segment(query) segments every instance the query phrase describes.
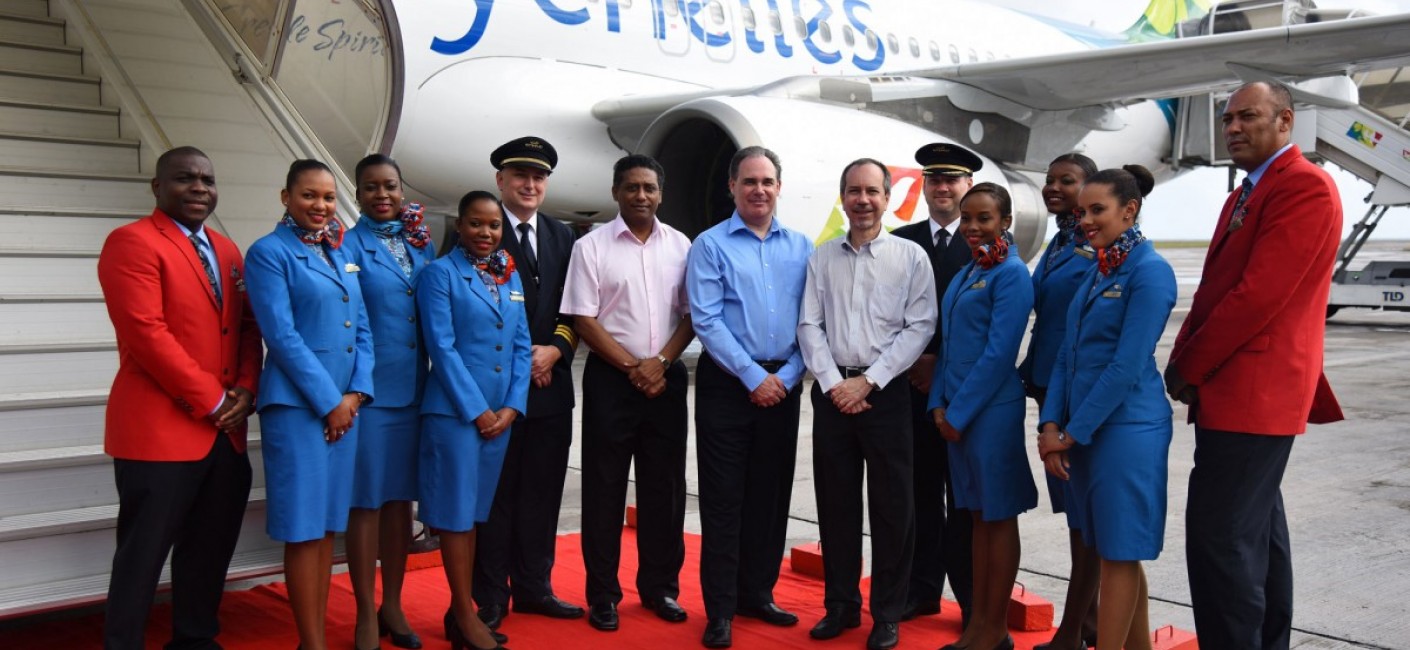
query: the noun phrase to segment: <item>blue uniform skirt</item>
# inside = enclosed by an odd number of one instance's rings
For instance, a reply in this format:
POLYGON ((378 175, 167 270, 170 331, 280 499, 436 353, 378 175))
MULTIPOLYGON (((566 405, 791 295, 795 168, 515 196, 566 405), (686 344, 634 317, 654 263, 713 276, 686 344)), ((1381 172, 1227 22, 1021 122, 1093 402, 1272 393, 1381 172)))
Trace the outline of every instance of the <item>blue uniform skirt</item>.
POLYGON ((486 521, 489 516, 512 429, 491 440, 482 439, 476 426, 463 423, 459 418, 436 414, 422 415, 419 463, 419 518, 428 526, 453 532, 465 532, 473 529, 476 523, 486 521))
POLYGON ((1105 425, 1094 434, 1092 445, 1075 445, 1069 452, 1072 499, 1078 502, 1082 520, 1080 527, 1086 544, 1094 547, 1101 558, 1116 561, 1156 560, 1163 547, 1167 501, 1168 452, 1172 436, 1171 420, 1165 419, 1157 422, 1105 425))
POLYGON ((260 412, 262 439, 261 445, 267 494, 266 530, 270 538, 285 542, 299 542, 322 539, 328 532, 345 532, 351 502, 353 473, 360 425, 357 421, 339 441, 330 444, 324 440, 324 420, 308 409, 285 406, 270 406, 260 412))
POLYGON ((1079 509, 1080 505, 1074 498, 1070 480, 1063 480, 1044 472, 1051 504, 1054 513, 1065 513, 1069 529, 1080 530, 1083 517, 1079 509))
POLYGON ((414 501, 417 497, 417 464, 419 449, 420 414, 418 406, 387 408, 368 406, 359 411, 359 430, 351 507, 375 509, 390 501, 414 501))
POLYGON ((1027 461, 1024 426, 1025 404, 1021 398, 987 406, 963 433, 960 443, 949 443, 949 461, 957 508, 981 512, 983 521, 997 521, 1011 518, 1037 506, 1037 490, 1027 461))

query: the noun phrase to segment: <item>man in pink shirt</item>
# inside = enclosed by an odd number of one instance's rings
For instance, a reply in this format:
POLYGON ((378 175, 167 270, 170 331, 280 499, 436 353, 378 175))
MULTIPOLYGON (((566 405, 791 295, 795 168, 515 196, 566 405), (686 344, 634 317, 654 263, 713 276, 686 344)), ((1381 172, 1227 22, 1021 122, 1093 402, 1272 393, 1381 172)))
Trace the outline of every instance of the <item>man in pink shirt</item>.
POLYGON ((576 331, 591 349, 583 378, 582 537, 590 625, 605 632, 618 629, 617 605, 623 597, 618 578, 622 523, 629 469, 635 456, 638 512, 638 559, 637 586, 643 605, 668 622, 685 622, 687 615, 676 601, 679 594, 678 575, 684 560, 685 467, 688 426, 686 369, 678 358, 693 337, 685 286, 685 268, 690 242, 682 233, 656 219, 656 211, 662 199, 664 169, 648 155, 629 155, 615 164, 612 193, 619 205, 619 217, 577 240, 570 261, 561 312, 574 315, 576 331))

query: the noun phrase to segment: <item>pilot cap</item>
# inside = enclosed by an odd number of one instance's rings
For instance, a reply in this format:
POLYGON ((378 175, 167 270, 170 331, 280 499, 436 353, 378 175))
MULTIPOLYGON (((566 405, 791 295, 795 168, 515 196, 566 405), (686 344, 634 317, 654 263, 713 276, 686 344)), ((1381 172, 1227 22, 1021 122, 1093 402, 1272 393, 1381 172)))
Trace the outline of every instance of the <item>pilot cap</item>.
POLYGON ((915 154, 915 159, 922 167, 924 176, 970 176, 983 167, 983 162, 977 155, 966 149, 957 145, 946 143, 932 143, 919 148, 915 154))
POLYGON ((552 145, 542 138, 531 136, 525 136, 505 143, 492 152, 490 158, 492 164, 498 171, 508 166, 520 166, 540 169, 551 173, 556 165, 558 159, 556 151, 552 145))

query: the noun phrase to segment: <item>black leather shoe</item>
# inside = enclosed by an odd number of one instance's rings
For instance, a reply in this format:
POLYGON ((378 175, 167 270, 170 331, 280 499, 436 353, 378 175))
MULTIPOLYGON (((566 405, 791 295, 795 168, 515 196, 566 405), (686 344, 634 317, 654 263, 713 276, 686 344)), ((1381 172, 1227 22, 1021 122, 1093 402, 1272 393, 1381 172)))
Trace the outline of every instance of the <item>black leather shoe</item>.
POLYGON ((1005 639, 998 644, 993 650, 1014 650, 1015 646, 1015 642, 1011 635, 1006 635, 1005 639))
POLYGON ((493 631, 498 629, 507 613, 505 605, 495 605, 483 606, 479 608, 477 614, 482 621, 493 631))
POLYGON ((668 622, 677 623, 686 621, 688 616, 686 612, 673 597, 663 597, 654 601, 643 601, 643 606, 652 611, 660 618, 668 622))
POLYGON ((867 646, 868 650, 889 650, 893 648, 897 645, 899 640, 898 623, 892 622, 876 622, 867 640, 867 646))
POLYGON ((796 625, 799 620, 797 616, 779 607, 775 603, 771 602, 760 606, 739 608, 735 613, 739 616, 758 619, 775 626, 789 626, 796 625))
POLYGON ((392 629, 379 609, 377 613, 379 632, 379 636, 389 636, 392 644, 397 647, 412 650, 419 650, 423 645, 418 635, 413 631, 403 634, 399 633, 392 629))
POLYGON ((702 645, 707 648, 728 648, 732 646, 732 626, 731 619, 719 618, 709 620, 702 638, 702 645))
POLYGON ((919 616, 926 616, 939 614, 941 611, 941 605, 939 601, 922 600, 918 601, 909 602, 902 614, 900 621, 909 621, 919 616))
POLYGON ((588 623, 594 628, 601 631, 616 631, 619 627, 619 619, 615 604, 611 603, 603 603, 591 605, 588 617, 588 623))
POLYGON ((859 627, 861 623, 859 611, 845 611, 841 609, 828 610, 824 617, 810 630, 809 635, 814 639, 823 640, 835 638, 841 634, 844 629, 851 629, 859 627))
POLYGON ((585 613, 583 608, 563 601, 552 594, 534 601, 513 600, 512 611, 516 613, 524 613, 542 615, 552 618, 565 619, 572 619, 581 618, 585 613))

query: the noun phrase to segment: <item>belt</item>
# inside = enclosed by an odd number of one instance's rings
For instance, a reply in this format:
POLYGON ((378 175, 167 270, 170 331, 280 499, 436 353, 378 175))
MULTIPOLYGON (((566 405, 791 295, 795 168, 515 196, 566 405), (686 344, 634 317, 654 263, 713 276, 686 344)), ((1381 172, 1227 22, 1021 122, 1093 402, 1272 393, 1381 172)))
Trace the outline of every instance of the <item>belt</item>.
POLYGON ((754 362, 769 373, 776 373, 786 365, 787 361, 769 360, 755 360, 754 362))
POLYGON ((838 366, 838 369, 844 379, 862 376, 869 368, 869 366, 838 366))

